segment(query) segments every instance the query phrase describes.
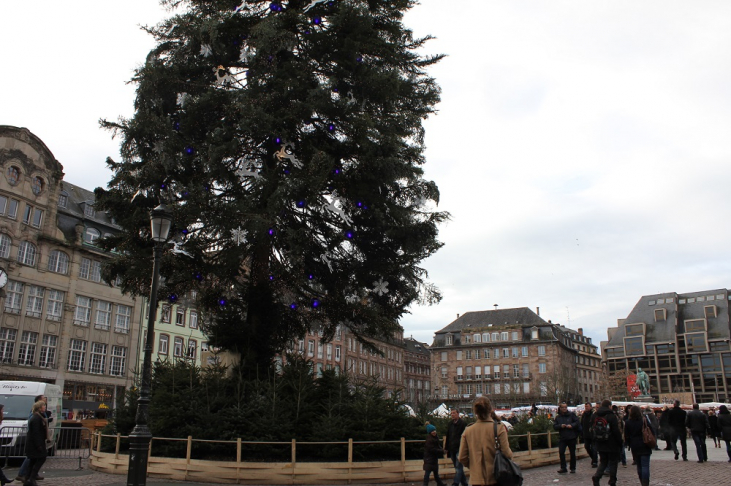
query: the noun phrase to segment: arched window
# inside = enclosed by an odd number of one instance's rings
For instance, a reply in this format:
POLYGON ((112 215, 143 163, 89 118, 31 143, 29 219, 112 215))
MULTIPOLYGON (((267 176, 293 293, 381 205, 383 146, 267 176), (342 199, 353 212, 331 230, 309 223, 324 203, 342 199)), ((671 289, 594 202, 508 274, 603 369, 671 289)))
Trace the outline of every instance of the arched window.
POLYGON ((69 257, 66 253, 56 250, 50 251, 48 262, 48 270, 55 273, 66 274, 68 271, 69 261, 69 257))
POLYGON ((27 241, 22 241, 19 246, 17 259, 20 263, 31 266, 35 266, 36 254, 37 254, 35 245, 27 241))
POLYGON ((97 229, 93 228, 87 228, 84 234, 84 241, 91 244, 94 244, 96 240, 100 237, 100 233, 97 229))
POLYGON ((20 176, 20 171, 18 167, 14 166, 10 166, 7 170, 7 178, 9 183, 14 186, 15 185, 19 182, 20 176))
POLYGON ((44 186, 44 182, 42 178, 40 177, 34 177, 31 182, 31 186, 33 194, 35 195, 39 195, 42 191, 44 186))
POLYGON ((11 243, 12 241, 10 237, 4 234, 0 234, 0 258, 9 258, 11 243))

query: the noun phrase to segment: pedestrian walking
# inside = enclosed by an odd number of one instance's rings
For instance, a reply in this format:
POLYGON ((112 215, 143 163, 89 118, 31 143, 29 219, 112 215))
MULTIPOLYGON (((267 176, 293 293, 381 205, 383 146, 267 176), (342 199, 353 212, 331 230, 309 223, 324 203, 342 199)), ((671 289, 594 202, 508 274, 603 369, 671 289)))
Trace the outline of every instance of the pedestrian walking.
POLYGON ((47 457, 46 440, 48 436, 48 423, 45 417, 46 407, 46 403, 42 401, 37 401, 33 406, 32 411, 32 415, 28 422, 25 453, 30 462, 30 469, 27 477, 23 478, 23 484, 26 486, 38 486, 36 480, 40 469, 47 457))
POLYGON ((662 450, 673 450, 671 443, 671 439, 672 435, 669 424, 669 408, 665 405, 660 415, 659 421, 660 431, 659 436, 661 436, 666 443, 666 447, 662 450))
POLYGON ((710 429, 709 434, 712 438, 714 443, 714 448, 721 448, 721 438, 720 429, 718 425, 718 417, 712 408, 709 412, 708 417, 709 425, 710 429))
POLYGON ((439 459, 444 456, 444 450, 437 435, 436 427, 431 424, 427 424, 426 428, 427 432, 427 437, 425 443, 424 461, 423 470, 425 471, 423 483, 423 486, 427 486, 429 482, 429 477, 432 472, 437 486, 446 486, 439 477, 439 459))
POLYGON ((637 473, 640 480, 641 486, 649 486, 650 482, 650 458, 653 450, 644 443, 643 429, 649 428, 652 434, 656 436, 656 431, 652 426, 648 417, 642 414, 640 407, 636 406, 632 406, 625 427, 625 445, 631 449, 634 462, 637 467, 637 473))
POLYGON ((644 409, 644 414, 649 421, 651 425, 656 437, 656 444, 653 450, 660 450, 657 444, 659 441, 657 440, 658 436, 659 425, 659 421, 653 410, 651 406, 647 405, 644 409))
POLYGON ((718 425, 721 432, 721 438, 725 441, 727 453, 728 457, 729 457, 728 462, 731 462, 731 414, 725 404, 719 407, 718 421, 718 425))
POLYGON ((460 418, 458 410, 454 409, 451 412, 451 419, 448 426, 446 438, 447 448, 447 457, 451 459, 455 470, 455 475, 453 481, 453 486, 468 486, 468 482, 465 475, 463 465, 459 462, 458 458, 461 441, 461 437, 465 429, 465 422, 460 418))
POLYGON ((687 414, 680 406, 680 400, 675 400, 673 408, 669 409, 668 414, 668 424, 672 433, 671 442, 675 460, 678 460, 679 454, 677 446, 677 441, 680 440, 683 461, 687 461, 687 447, 686 440, 687 434, 685 426, 687 414))
POLYGON ((582 436, 585 448, 591 459, 591 467, 593 468, 597 467, 597 453, 594 446, 591 427, 594 414, 594 411, 591 403, 587 402, 584 406, 584 412, 581 417, 581 422, 582 436))
POLYGON ((512 459, 513 455, 508 442, 508 433, 505 425, 501 423, 495 414, 490 400, 484 396, 476 399, 473 404, 473 410, 477 421, 466 427, 462 437, 458 461, 470 469, 470 485, 497 485, 493 470, 496 450, 495 443, 495 426, 497 422, 497 438, 499 442, 501 453, 508 459, 512 459))
POLYGON ((699 404, 695 403, 693 405, 693 410, 687 414, 686 421, 686 427, 690 430, 696 449, 699 463, 707 462, 708 459, 706 441, 706 436, 707 432, 710 428, 708 418, 699 410, 699 404))
POLYGON ((609 472, 609 486, 615 486, 617 482, 617 468, 622 446, 622 435, 620 430, 617 416, 612 410, 612 405, 611 400, 606 399, 601 402, 601 406, 596 412, 592 421, 592 430, 595 446, 599 456, 599 464, 597 470, 592 478, 593 486, 599 486, 601 477, 607 469, 609 472))
MULTIPOLYGON (((24 482, 29 475, 31 461, 27 456, 21 465, 21 466, 18 472, 18 475, 15 479, 19 481, 24 482)), ((46 420, 49 427, 53 420, 52 412, 46 409, 43 414, 43 416, 46 420)), ((47 397, 44 395, 39 395, 34 398, 34 404, 40 401, 46 403, 47 408, 47 397)), ((38 480, 42 480, 45 478, 37 474, 34 479, 38 480)), ((31 409, 28 421, 33 417, 33 411, 31 409)))
POLYGON ((570 473, 576 473, 576 447, 577 439, 581 430, 581 423, 579 419, 575 414, 568 411, 568 405, 564 402, 559 405, 558 414, 554 423, 554 429, 559 432, 559 443, 558 447, 559 451, 560 467, 557 473, 562 474, 567 473, 565 453, 568 447, 570 455, 570 473))

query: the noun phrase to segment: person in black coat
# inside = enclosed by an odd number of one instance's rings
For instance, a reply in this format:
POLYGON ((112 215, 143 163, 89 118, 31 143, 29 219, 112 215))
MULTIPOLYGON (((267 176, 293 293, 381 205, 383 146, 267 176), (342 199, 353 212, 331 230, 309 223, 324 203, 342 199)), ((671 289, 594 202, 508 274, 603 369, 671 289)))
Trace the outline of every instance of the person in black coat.
POLYGON ((720 430, 718 426, 718 418, 715 413, 714 410, 710 410, 708 416, 710 431, 709 433, 712 438, 714 442, 714 448, 720 448, 721 444, 720 434, 720 430))
POLYGON ((46 405, 44 401, 37 401, 32 408, 32 417, 29 419, 26 440, 25 454, 30 460, 30 473, 23 483, 27 486, 37 486, 36 477, 47 456, 46 441, 48 434, 48 425, 45 417, 46 405))
POLYGON ((567 473, 565 453, 568 446, 570 454, 570 467, 571 473, 575 473, 576 467, 576 447, 577 439, 581 431, 581 424, 579 419, 575 414, 568 411, 568 405, 564 402, 559 405, 558 414, 554 423, 554 429, 559 432, 559 453, 560 465, 559 474, 567 473))
POLYGON ((637 467, 637 471, 641 486, 649 486, 650 482, 650 457, 653 450, 644 443, 643 432, 643 428, 648 427, 655 437, 656 431, 650 422, 649 417, 643 416, 641 409, 637 406, 632 406, 630 410, 629 417, 625 424, 625 445, 631 448, 633 459, 637 467))
POLYGON ((597 453, 593 444, 593 439, 591 431, 591 428, 594 411, 591 403, 586 402, 584 412, 581 417, 581 422, 582 436, 585 447, 585 449, 590 456, 591 460, 591 467, 597 467, 597 453))
POLYGON ((728 457, 729 457, 728 462, 731 462, 731 413, 725 405, 721 405, 719 408, 718 421, 718 425, 721 434, 721 438, 725 441, 727 453, 728 457))
POLYGON ((623 447, 622 436, 619 426, 618 419, 612 410, 612 404, 610 399, 603 400, 592 421, 592 427, 596 429, 598 420, 605 420, 609 427, 609 437, 605 440, 599 440, 595 437, 595 446, 600 458, 599 465, 592 479, 594 486, 599 486, 601 478, 608 467, 609 475, 609 486, 615 486, 617 482, 617 469, 620 453, 623 447))
POLYGON ((446 448, 447 455, 452 461, 455 471, 455 475, 453 481, 454 486, 460 485, 464 486, 468 486, 468 482, 465 475, 463 465, 458 461, 459 450, 461 442, 461 438, 466 426, 464 422, 459 416, 458 410, 452 409, 451 414, 452 421, 450 420, 447 431, 446 438, 447 450, 446 448))
POLYGON ((446 486, 439 477, 439 459, 444 456, 444 450, 441 445, 434 425, 428 424, 426 428, 428 434, 425 443, 424 462, 423 469, 425 472, 423 483, 424 486, 428 486, 430 473, 433 473, 437 486, 446 486))
POLYGON ((670 430, 669 421, 669 408, 665 405, 660 415, 659 423, 659 427, 660 433, 663 437, 666 443, 666 447, 662 450, 672 450, 671 440, 672 434, 670 430))
POLYGON ((668 425, 672 434, 671 441, 676 461, 679 455, 677 447, 677 440, 680 440, 682 451, 682 457, 684 461, 687 461, 686 427, 686 413, 680 406, 680 401, 675 399, 674 406, 668 412, 668 425))
POLYGON ((691 433, 696 449, 699 463, 707 462, 708 459, 706 441, 706 432, 710 429, 708 417, 699 410, 699 404, 695 403, 691 412, 687 414, 686 421, 686 427, 690 429, 691 433))

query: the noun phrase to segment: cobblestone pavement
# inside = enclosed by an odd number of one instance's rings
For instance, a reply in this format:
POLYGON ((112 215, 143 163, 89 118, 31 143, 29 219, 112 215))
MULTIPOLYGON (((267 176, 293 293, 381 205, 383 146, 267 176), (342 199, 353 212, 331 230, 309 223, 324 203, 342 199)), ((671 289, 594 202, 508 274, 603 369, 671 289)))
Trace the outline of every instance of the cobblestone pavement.
MULTIPOLYGON (((714 448, 711 440, 707 441, 709 462, 698 464, 695 448, 691 439, 688 444, 688 462, 674 460, 672 451, 654 451, 651 461, 651 486, 731 486, 731 467, 724 447, 714 448)), ((126 476, 104 474, 88 470, 88 460, 82 460, 82 469, 78 471, 78 460, 49 458, 41 473, 47 478, 41 484, 45 486, 126 486, 126 476)), ((557 474, 558 465, 524 470, 524 486, 590 486, 594 471, 588 459, 578 461, 576 474, 557 474)), ((618 486, 640 486, 635 467, 631 465, 632 460, 629 454, 627 467, 618 466, 618 486)), ((162 480, 150 478, 146 483, 157 486, 207 486, 213 483, 198 483, 162 480)), ((12 464, 5 469, 6 475, 12 479, 17 475, 18 464, 12 464)), ((609 482, 606 476, 601 482, 603 486, 609 482)), ((420 486, 420 484, 411 483, 412 486, 420 486)))

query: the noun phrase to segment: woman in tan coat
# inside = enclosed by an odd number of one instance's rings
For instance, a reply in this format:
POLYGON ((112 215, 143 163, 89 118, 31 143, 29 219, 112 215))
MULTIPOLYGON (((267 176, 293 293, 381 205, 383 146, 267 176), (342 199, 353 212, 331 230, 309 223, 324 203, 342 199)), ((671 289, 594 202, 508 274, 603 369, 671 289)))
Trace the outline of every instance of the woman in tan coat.
POLYGON ((462 436, 459 454, 459 462, 469 469, 470 482, 472 486, 497 484, 493 474, 493 469, 495 453, 495 441, 494 424, 497 422, 498 438, 502 454, 509 459, 513 457, 509 446, 507 429, 498 419, 494 413, 490 400, 485 397, 480 397, 475 400, 473 407, 477 421, 466 428, 462 436))

